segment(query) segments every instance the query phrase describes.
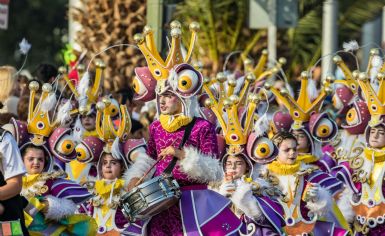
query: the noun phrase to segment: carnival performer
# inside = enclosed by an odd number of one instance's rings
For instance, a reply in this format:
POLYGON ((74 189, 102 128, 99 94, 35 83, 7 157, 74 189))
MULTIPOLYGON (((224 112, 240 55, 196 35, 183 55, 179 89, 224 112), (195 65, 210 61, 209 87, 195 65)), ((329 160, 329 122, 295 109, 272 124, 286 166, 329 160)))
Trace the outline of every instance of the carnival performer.
POLYGON ((379 84, 378 93, 372 86, 368 74, 363 73, 353 73, 353 76, 357 81, 366 100, 367 106, 370 112, 371 118, 365 131, 366 145, 361 155, 353 157, 351 159, 340 162, 339 166, 334 169, 336 176, 345 181, 348 188, 341 197, 339 204, 340 208, 344 210, 345 216, 349 222, 353 223, 354 232, 358 235, 381 235, 385 232, 384 215, 384 210, 383 206, 384 202, 384 175, 385 154, 384 150, 385 146, 385 107, 384 93, 385 85, 383 73, 378 73, 379 84))
POLYGON ((125 181, 122 177, 123 173, 128 168, 130 159, 126 158, 138 151, 145 146, 144 140, 127 140, 128 134, 131 128, 131 121, 126 105, 121 105, 118 117, 120 125, 116 131, 112 122, 111 113, 115 113, 115 107, 109 98, 103 98, 102 102, 97 102, 96 129, 99 137, 99 141, 94 137, 86 137, 76 148, 78 155, 78 159, 85 161, 89 157, 93 157, 98 160, 97 168, 98 174, 97 180, 87 185, 90 191, 94 196, 90 202, 87 211, 96 221, 98 225, 98 230, 97 235, 120 235, 129 225, 127 220, 123 215, 120 205, 120 199, 126 191, 126 186, 125 181), (122 145, 124 142, 124 150, 127 151, 127 155, 123 155, 122 145))
POLYGON ((295 136, 287 132, 280 132, 274 136, 272 140, 279 149, 277 159, 266 166, 266 173, 264 173, 265 178, 271 178, 276 180, 284 195, 284 198, 277 198, 283 209, 284 214, 282 216, 285 220, 284 232, 288 235, 300 235, 312 233, 318 235, 330 235, 330 231, 334 233, 331 235, 347 235, 348 231, 344 229, 336 227, 334 223, 320 220, 331 211, 332 205, 332 195, 328 189, 319 185, 320 179, 327 177, 327 175, 322 176, 322 172, 318 171, 315 166, 307 166, 297 159, 297 142, 295 136))
MULTIPOLYGON (((159 161, 155 167, 155 176, 159 176, 166 170, 171 172, 181 189, 181 196, 178 203, 151 218, 144 230, 148 235, 174 235, 189 234, 195 232, 205 235, 225 235, 237 233, 242 224, 240 220, 229 209, 230 201, 216 192, 207 189, 207 184, 212 181, 220 181, 223 175, 218 158, 217 140, 214 126, 209 122, 199 117, 199 107, 196 95, 202 86, 202 75, 187 63, 190 59, 199 25, 193 22, 190 26, 193 36, 192 43, 185 58, 182 57, 181 46, 181 24, 175 20, 171 24, 171 32, 172 40, 170 53, 166 61, 162 59, 154 46, 153 31, 147 26, 144 31, 147 40, 141 35, 135 35, 136 42, 147 60, 148 66, 138 73, 134 81, 134 90, 141 95, 155 92, 147 89, 149 85, 148 81, 157 81, 155 89, 158 107, 159 119, 153 122, 150 127, 150 137, 147 144, 147 154, 152 158, 159 161), (191 129, 190 133, 186 132, 187 128, 191 129)), ((131 182, 136 183, 139 178, 132 178, 131 182)))
POLYGON ((304 163, 318 166, 323 171, 328 172, 336 164, 330 154, 323 155, 322 150, 322 143, 327 143, 335 137, 338 129, 336 123, 328 117, 327 113, 320 113, 322 104, 327 95, 332 92, 330 86, 334 79, 330 75, 326 78, 324 86, 319 94, 315 86, 314 82, 309 76, 307 72, 302 72, 301 77, 301 87, 297 101, 296 102, 286 89, 279 90, 266 83, 265 88, 271 91, 275 96, 288 110, 290 115, 294 121, 291 127, 291 131, 295 136, 298 142, 299 154, 298 159, 304 163))

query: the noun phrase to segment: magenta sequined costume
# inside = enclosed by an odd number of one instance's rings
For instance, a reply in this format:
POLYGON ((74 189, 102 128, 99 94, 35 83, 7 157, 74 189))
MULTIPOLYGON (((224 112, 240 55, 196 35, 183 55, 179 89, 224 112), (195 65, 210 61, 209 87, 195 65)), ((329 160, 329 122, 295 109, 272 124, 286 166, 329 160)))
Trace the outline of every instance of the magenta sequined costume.
MULTIPOLYGON (((184 146, 185 147, 193 147, 200 151, 198 153, 209 155, 217 159, 218 150, 214 126, 204 119, 198 117, 189 137, 184 146)), ((150 235, 183 235, 183 228, 187 228, 188 222, 183 221, 184 227, 182 225, 182 218, 180 208, 181 204, 175 205, 169 209, 153 217, 148 224, 147 233, 150 235)), ((147 154, 153 158, 156 159, 161 150, 171 145, 178 147, 182 139, 184 132, 184 127, 173 133, 169 133, 163 129, 159 121, 155 121, 150 127, 150 137, 148 141, 147 154)), ((207 191, 206 195, 208 199, 211 197, 217 201, 218 196, 222 202, 222 198, 212 191, 206 189, 206 185, 205 181, 194 180, 186 173, 182 172, 179 161, 173 171, 173 175, 181 187, 182 191, 182 200, 185 194, 191 192, 198 199, 201 192, 207 191)), ((224 210, 213 216, 212 224, 208 223, 204 226, 200 225, 200 231, 204 233, 208 232, 213 235, 225 235, 227 229, 229 234, 238 228, 233 227, 241 222, 234 222, 235 215, 228 215, 231 213, 224 210), (223 223, 223 215, 229 219, 229 223, 223 223), (213 223, 220 223, 222 221, 223 225, 212 225, 213 223), (222 217, 222 219, 216 222, 216 219, 222 217)), ((172 158, 170 155, 156 165, 156 169, 155 176, 160 175, 168 165, 172 158)), ((204 211, 212 206, 208 203, 211 201, 206 199, 206 205, 196 206, 197 211, 204 211)), ((193 154, 186 152, 186 159, 190 158, 193 154)), ((204 156, 200 158, 213 159, 209 157, 204 156)), ((195 204, 202 203, 195 200, 195 204)), ((199 213, 196 213, 199 217, 199 213)))

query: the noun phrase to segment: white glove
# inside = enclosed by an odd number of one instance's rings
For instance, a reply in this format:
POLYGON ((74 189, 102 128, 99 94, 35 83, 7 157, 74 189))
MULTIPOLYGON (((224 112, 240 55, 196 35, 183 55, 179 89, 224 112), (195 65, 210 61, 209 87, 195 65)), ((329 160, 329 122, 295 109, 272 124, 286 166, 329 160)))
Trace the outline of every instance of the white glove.
POLYGON ((219 193, 224 196, 227 197, 231 196, 234 191, 235 191, 236 187, 235 183, 231 182, 223 182, 220 187, 219 189, 219 193))

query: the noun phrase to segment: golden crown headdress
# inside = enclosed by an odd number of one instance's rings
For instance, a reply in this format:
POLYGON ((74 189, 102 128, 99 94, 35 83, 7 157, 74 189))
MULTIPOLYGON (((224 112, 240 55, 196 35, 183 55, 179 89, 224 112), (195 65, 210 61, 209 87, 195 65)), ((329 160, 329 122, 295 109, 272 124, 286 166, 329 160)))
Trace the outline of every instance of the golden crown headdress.
POLYGON ((123 142, 127 140, 131 129, 131 122, 129 114, 126 105, 120 105, 119 127, 116 129, 112 119, 112 115, 117 114, 116 106, 114 106, 109 98, 103 98, 102 101, 96 104, 97 113, 96 118, 96 130, 98 135, 100 139, 106 143, 107 152, 111 150, 112 145, 116 138, 119 138, 119 142, 123 142))
POLYGON ((37 145, 41 145, 45 143, 44 138, 48 138, 53 131, 58 125, 58 123, 53 121, 53 119, 51 119, 49 111, 55 106, 56 102, 56 98, 52 88, 51 84, 45 83, 42 87, 42 91, 41 95, 37 104, 35 106, 35 101, 36 93, 39 89, 39 83, 33 80, 29 85, 30 92, 28 113, 27 128, 29 133, 34 135, 31 141, 37 145))
POLYGON ((308 122, 310 120, 310 116, 314 113, 318 113, 326 96, 332 92, 330 85, 333 83, 334 79, 332 76, 327 76, 323 82, 323 85, 320 94, 312 101, 311 101, 309 92, 307 88, 309 81, 309 77, 308 72, 305 71, 301 73, 301 85, 299 95, 297 101, 292 97, 286 89, 279 90, 271 86, 271 84, 267 83, 264 85, 266 89, 271 91, 283 104, 288 110, 290 114, 294 121, 293 128, 301 128, 304 122, 308 122))
MULTIPOLYGON (((216 116, 221 127, 226 142, 229 146, 229 152, 233 154, 239 153, 244 149, 241 147, 247 143, 247 138, 253 128, 255 117, 255 111, 260 100, 260 96, 256 94, 249 94, 247 100, 244 112, 245 112, 245 120, 243 126, 239 115, 239 111, 242 106, 240 102, 242 98, 234 94, 235 83, 229 80, 229 86, 227 91, 222 87, 220 91, 219 98, 215 98, 211 92, 207 87, 207 83, 205 89, 208 93, 210 98, 206 100, 206 106, 212 110, 216 116), (225 121, 224 111, 226 113, 227 121, 225 121)), ((252 73, 246 74, 246 81, 254 81, 255 77, 252 73)), ((224 80, 221 76, 217 77, 218 81, 224 80)), ((247 86, 249 86, 249 83, 245 83, 242 90, 247 86)), ((223 84, 223 81, 218 83, 223 84)))
POLYGON ((369 111, 371 115, 371 119, 368 124, 372 127, 376 126, 381 123, 382 123, 381 116, 385 115, 385 77, 385 73, 381 72, 377 74, 377 78, 379 81, 379 86, 377 94, 371 84, 368 74, 364 72, 359 73, 358 71, 353 72, 353 77, 358 79, 358 83, 365 97, 366 102, 368 106, 369 111))
MULTIPOLYGON (((94 78, 92 87, 88 88, 86 93, 87 97, 87 102, 85 106, 79 106, 79 108, 71 111, 71 114, 77 114, 75 113, 85 114, 90 110, 91 106, 91 104, 96 104, 98 100, 100 91, 101 81, 103 76, 103 72, 106 66, 102 60, 95 60, 95 65, 96 67, 95 72, 95 76, 94 78)), ((73 83, 69 78, 65 67, 60 67, 59 70, 63 78, 66 82, 72 93, 73 93, 77 100, 79 100, 81 96, 73 83)), ((86 78, 83 77, 85 70, 84 65, 80 64, 77 67, 77 68, 79 75, 80 80, 79 83, 83 82, 81 80, 86 78)))
POLYGON ((171 29, 171 35, 172 39, 171 43, 171 47, 166 60, 162 59, 156 47, 154 39, 153 30, 149 26, 145 26, 142 34, 135 34, 134 39, 139 48, 144 56, 147 62, 148 67, 153 77, 157 80, 163 80, 168 79, 171 69, 176 65, 183 63, 188 63, 191 58, 195 43, 197 39, 197 33, 199 30, 199 24, 196 22, 192 22, 189 27, 192 34, 189 47, 185 59, 182 54, 181 35, 182 34, 181 27, 181 23, 178 21, 172 21, 170 25, 171 29))

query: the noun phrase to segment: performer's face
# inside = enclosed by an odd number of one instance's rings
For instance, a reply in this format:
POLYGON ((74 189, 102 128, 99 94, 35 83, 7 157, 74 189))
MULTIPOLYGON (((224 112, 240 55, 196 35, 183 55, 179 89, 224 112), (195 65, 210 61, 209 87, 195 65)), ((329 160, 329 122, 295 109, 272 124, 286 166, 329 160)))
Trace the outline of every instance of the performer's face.
POLYGON ((242 176, 246 174, 247 170, 248 170, 247 165, 245 161, 242 157, 238 156, 229 156, 226 161, 225 166, 225 171, 226 176, 232 176, 232 178, 233 180, 241 178, 242 176))
POLYGON ((81 118, 81 122, 83 126, 87 131, 91 131, 95 130, 96 119, 95 115, 89 115, 85 116, 82 116, 81 118))
POLYGON ((284 139, 279 146, 279 151, 277 159, 280 163, 284 164, 288 164, 290 165, 295 163, 297 158, 298 153, 297 148, 297 144, 295 140, 293 139, 284 139))
POLYGON ((296 138, 298 143, 298 147, 297 148, 299 153, 308 153, 309 151, 309 142, 308 137, 304 131, 300 130, 293 130, 292 133, 295 137, 296 138))
POLYGON ((43 150, 34 148, 28 148, 25 153, 23 157, 24 164, 26 168, 28 174, 37 174, 42 173, 44 168, 45 162, 45 154, 43 150))
POLYGON ((182 105, 180 99, 175 95, 171 93, 165 93, 159 96, 159 105, 161 114, 166 115, 172 115, 177 114, 182 112, 182 105))
POLYGON ((120 178, 122 173, 122 166, 120 161, 113 158, 111 154, 106 154, 103 156, 102 165, 102 174, 104 179, 113 180, 117 178, 120 178))
POLYGON ((385 147, 385 127, 381 125, 379 126, 378 126, 370 128, 369 139, 369 143, 370 147, 375 148, 381 148, 385 147))

